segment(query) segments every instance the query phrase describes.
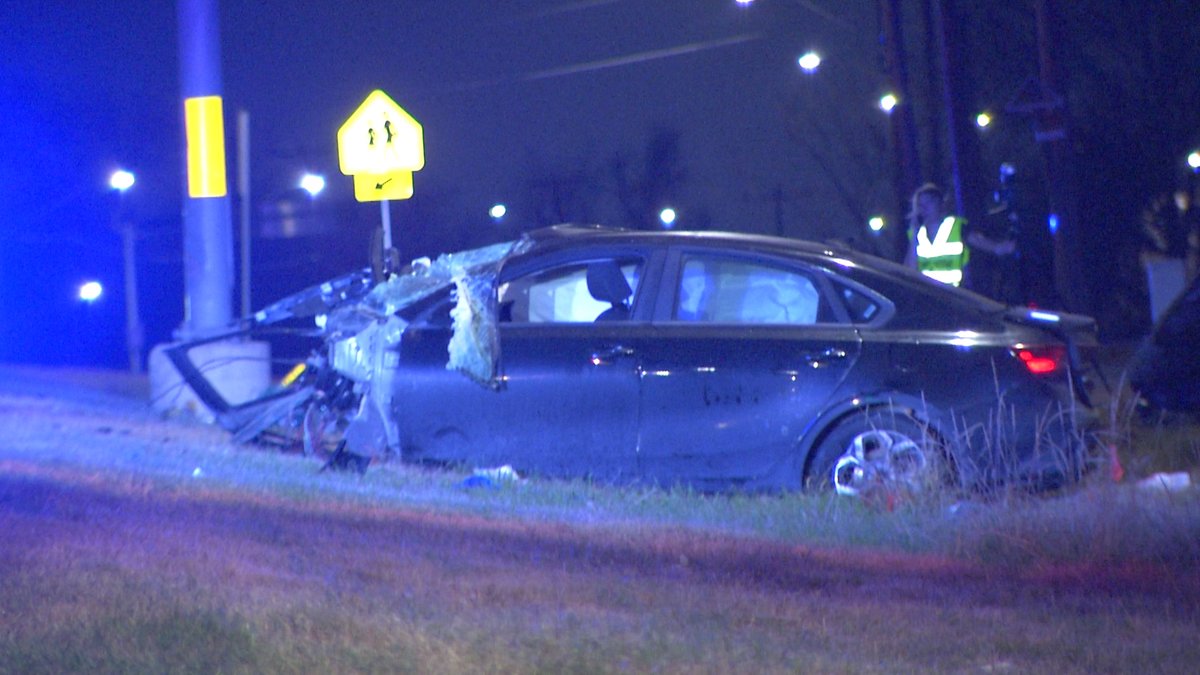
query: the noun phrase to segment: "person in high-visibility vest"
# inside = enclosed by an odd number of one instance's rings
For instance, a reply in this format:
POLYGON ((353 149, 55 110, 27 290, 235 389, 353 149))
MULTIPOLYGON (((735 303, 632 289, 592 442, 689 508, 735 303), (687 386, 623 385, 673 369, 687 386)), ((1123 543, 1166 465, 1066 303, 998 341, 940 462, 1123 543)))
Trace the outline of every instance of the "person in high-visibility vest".
POLYGON ((910 217, 909 246, 905 261, 907 265, 934 279, 950 285, 959 286, 963 284, 964 274, 971 254, 966 242, 998 255, 1006 255, 1013 252, 1016 243, 1009 240, 997 242, 977 232, 967 232, 967 223, 965 219, 946 212, 943 191, 931 182, 920 187, 913 195, 910 217))
POLYGON ((940 188, 933 184, 926 184, 917 189, 912 198, 912 210, 909 215, 910 219, 909 244, 905 262, 927 276, 947 284, 957 286, 962 283, 964 269, 969 258, 969 250, 963 240, 963 226, 966 220, 945 212, 944 196, 940 188))

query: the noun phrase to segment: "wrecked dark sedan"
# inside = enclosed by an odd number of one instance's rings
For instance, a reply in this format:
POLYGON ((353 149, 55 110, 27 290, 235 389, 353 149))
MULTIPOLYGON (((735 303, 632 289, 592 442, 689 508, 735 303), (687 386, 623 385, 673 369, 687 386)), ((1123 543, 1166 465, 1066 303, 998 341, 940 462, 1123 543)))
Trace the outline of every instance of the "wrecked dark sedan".
POLYGON ((704 490, 784 490, 818 486, 857 496, 880 487, 921 490, 934 481, 972 487, 1068 480, 1081 469, 1080 421, 1086 402, 1078 367, 1080 352, 1095 345, 1095 323, 1082 316, 1007 307, 880 259, 820 244, 771 237, 711 232, 649 232, 561 225, 527 234, 522 240, 422 261, 376 283, 366 270, 307 291, 258 312, 251 332, 302 319, 321 342, 295 383, 263 400, 231 407, 205 386, 182 345, 171 356, 221 422, 247 439, 288 423, 301 429, 310 450, 333 437, 353 456, 477 468, 507 466, 526 474, 693 487, 704 490))

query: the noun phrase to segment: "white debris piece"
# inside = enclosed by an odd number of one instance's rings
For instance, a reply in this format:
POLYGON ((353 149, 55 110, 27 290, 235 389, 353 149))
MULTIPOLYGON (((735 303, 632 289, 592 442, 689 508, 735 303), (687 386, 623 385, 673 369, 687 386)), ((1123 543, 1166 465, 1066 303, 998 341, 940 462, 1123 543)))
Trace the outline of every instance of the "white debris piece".
POLYGON ((486 469, 476 469, 473 473, 473 475, 485 477, 496 482, 515 482, 520 480, 520 477, 511 465, 502 465, 504 466, 486 469))
POLYGON ((1190 475, 1186 472, 1176 472, 1172 473, 1156 473, 1140 481, 1136 484, 1139 489, 1160 491, 1164 493, 1171 493, 1185 491, 1191 487, 1190 475))

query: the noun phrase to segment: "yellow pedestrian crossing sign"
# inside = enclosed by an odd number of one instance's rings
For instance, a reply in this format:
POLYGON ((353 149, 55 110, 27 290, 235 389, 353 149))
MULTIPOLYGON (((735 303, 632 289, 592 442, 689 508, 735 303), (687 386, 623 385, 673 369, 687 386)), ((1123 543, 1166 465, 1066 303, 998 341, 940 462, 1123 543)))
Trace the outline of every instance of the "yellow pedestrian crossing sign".
POLYGON ((355 196, 360 201, 374 201, 386 199, 404 199, 412 196, 412 173, 424 167, 423 132, 421 125, 381 90, 374 90, 343 124, 337 133, 340 172, 355 177, 355 196))

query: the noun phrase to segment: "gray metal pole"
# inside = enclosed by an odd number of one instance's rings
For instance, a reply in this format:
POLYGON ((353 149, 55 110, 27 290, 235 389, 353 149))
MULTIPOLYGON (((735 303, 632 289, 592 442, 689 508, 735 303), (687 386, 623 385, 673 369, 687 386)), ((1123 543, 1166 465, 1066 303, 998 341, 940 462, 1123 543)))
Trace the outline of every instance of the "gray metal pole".
POLYGON ((251 301, 251 210, 249 149, 250 139, 249 113, 242 109, 238 114, 237 134, 238 170, 238 189, 240 209, 241 260, 240 264, 241 294, 241 316, 248 319, 253 313, 251 301))
POLYGON ((135 374, 142 374, 141 355, 144 339, 144 332, 139 318, 138 289, 136 267, 135 245, 136 231, 132 223, 127 220, 119 224, 122 242, 124 277, 124 288, 126 303, 126 346, 130 371, 135 374))
MULTIPOLYGON (((232 289, 233 267, 231 211, 228 195, 192 198, 185 188, 183 213, 184 233, 185 318, 180 332, 184 338, 204 337, 218 333, 227 328, 232 316, 232 289)), ((220 69, 218 6, 217 0, 178 0, 177 10, 182 100, 198 97, 221 96, 222 88, 220 69)))
POLYGON ((382 240, 385 256, 388 256, 393 246, 391 220, 390 215, 389 200, 384 199, 380 201, 381 211, 382 240))

